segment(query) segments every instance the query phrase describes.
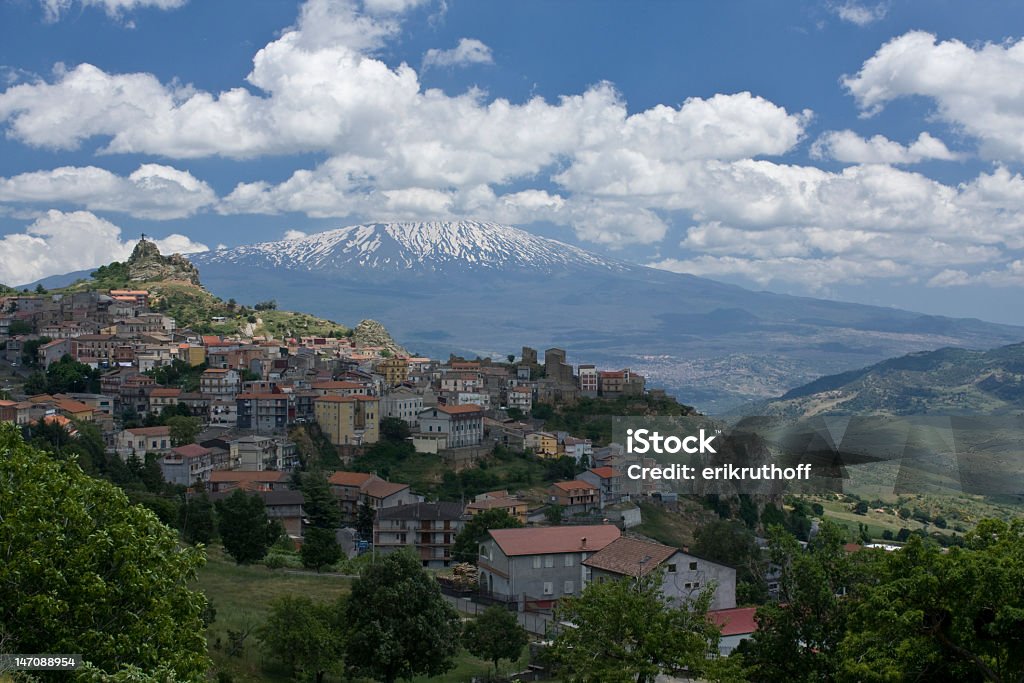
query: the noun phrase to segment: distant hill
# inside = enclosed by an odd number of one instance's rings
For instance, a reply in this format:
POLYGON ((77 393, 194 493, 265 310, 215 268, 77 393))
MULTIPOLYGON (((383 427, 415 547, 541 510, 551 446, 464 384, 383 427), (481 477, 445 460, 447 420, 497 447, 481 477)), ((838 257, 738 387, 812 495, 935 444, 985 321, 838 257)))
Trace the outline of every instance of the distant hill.
POLYGON ((986 351, 974 351, 956 348, 945 348, 934 351, 914 353, 891 359, 860 369, 823 377, 789 391, 778 398, 744 406, 741 412, 747 415, 766 415, 804 418, 819 415, 1003 415, 1024 412, 1024 344, 1014 344, 986 351))
POLYGON ((1024 328, 928 315, 887 308, 753 291, 703 278, 654 269, 599 255, 509 226, 471 221, 451 222, 379 223, 351 226, 294 239, 240 246, 190 256, 210 290, 242 300, 273 298, 285 306, 336 319, 378 318, 417 351, 445 357, 451 352, 502 358, 524 346, 566 348, 573 363, 592 362, 607 368, 629 367, 647 377, 650 385, 665 388, 704 413, 717 414, 749 401, 770 398, 821 376, 851 370, 901 354, 950 346, 984 349, 1024 340, 1024 328))
POLYGON ((174 318, 179 328, 188 328, 199 333, 212 334, 283 337, 314 336, 352 336, 358 345, 383 346, 394 352, 406 352, 381 324, 373 320, 364 320, 353 328, 310 314, 277 309, 275 300, 269 299, 259 302, 249 301, 245 304, 230 300, 226 301, 209 292, 200 281, 198 270, 190 261, 178 254, 164 256, 152 242, 141 240, 127 261, 108 264, 70 282, 63 275, 64 287, 47 287, 52 292, 120 289, 125 288, 149 290, 151 307, 174 318))

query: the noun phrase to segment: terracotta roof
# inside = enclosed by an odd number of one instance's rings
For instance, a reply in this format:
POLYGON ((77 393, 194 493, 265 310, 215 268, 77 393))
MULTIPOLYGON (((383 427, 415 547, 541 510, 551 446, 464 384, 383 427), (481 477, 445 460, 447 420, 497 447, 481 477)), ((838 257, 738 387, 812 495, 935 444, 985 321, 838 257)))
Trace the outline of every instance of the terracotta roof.
POLYGON ((153 389, 150 393, 150 397, 177 397, 181 395, 183 389, 177 388, 171 388, 159 387, 153 389))
POLYGON ((379 399, 374 396, 356 395, 346 396, 338 396, 330 395, 328 396, 321 396, 316 398, 314 402, 333 403, 345 403, 363 401, 376 401, 379 399))
POLYGON ((129 428, 126 431, 136 436, 169 436, 170 432, 170 426, 156 426, 152 427, 129 428))
POLYGON ((12 407, 18 404, 14 401, 6 400, 0 400, 0 407, 12 407))
POLYGON ((211 368, 206 370, 201 374, 206 375, 215 375, 226 374, 230 370, 219 368, 211 368))
POLYGON ((556 487, 568 492, 569 491, 584 489, 596 491, 598 489, 593 484, 580 480, 571 480, 573 481, 559 482, 555 482, 552 486, 556 487))
POLYGON ((345 486, 360 487, 369 480, 377 475, 368 473, 341 471, 335 471, 328 479, 328 483, 337 486, 345 486))
POLYGON ((409 485, 389 482, 380 479, 376 479, 368 482, 360 487, 362 492, 371 497, 375 498, 382 499, 409 488, 409 485))
POLYGON ((603 467, 591 468, 589 471, 604 479, 623 476, 622 473, 614 469, 615 468, 605 466, 603 467))
POLYGON ((54 405, 61 410, 71 413, 79 413, 93 410, 91 406, 76 400, 66 399, 62 399, 54 401, 54 405))
POLYGON ((603 550, 583 561, 584 565, 622 575, 634 577, 647 574, 653 571, 678 551, 678 549, 653 542, 630 538, 621 537, 607 545, 603 550))
POLYGON ((466 414, 478 412, 482 412, 483 408, 475 404, 465 404, 456 406, 438 405, 436 409, 447 414, 453 415, 458 414, 466 414))
POLYGON ((178 447, 173 448, 172 452, 184 458, 190 458, 201 457, 210 453, 212 451, 197 444, 193 443, 178 447))
POLYGON ((593 552, 601 550, 621 535, 617 526, 608 525, 541 527, 490 530, 489 533, 506 556, 562 553, 586 551, 593 552))
POLYGON ((755 618, 757 607, 742 607, 736 608, 710 611, 706 614, 710 621, 720 627, 723 636, 749 634, 758 631, 758 625, 755 618))
POLYGON ((481 510, 485 510, 507 508, 513 507, 521 505, 525 506, 526 502, 517 498, 509 497, 500 497, 481 500, 472 502, 467 505, 465 509, 481 510))

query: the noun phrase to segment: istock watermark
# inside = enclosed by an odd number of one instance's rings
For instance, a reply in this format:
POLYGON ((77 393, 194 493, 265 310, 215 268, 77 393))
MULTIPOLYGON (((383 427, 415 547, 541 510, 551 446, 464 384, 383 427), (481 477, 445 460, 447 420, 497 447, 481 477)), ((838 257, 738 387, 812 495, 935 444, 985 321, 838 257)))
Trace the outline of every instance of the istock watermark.
POLYGON ((626 490, 638 493, 730 494, 734 493, 777 494, 789 492, 843 492, 866 486, 879 493, 906 494, 926 493, 1024 497, 1024 417, 956 416, 827 416, 796 420, 777 417, 750 416, 728 422, 702 417, 613 417, 613 444, 599 454, 624 475, 626 490))

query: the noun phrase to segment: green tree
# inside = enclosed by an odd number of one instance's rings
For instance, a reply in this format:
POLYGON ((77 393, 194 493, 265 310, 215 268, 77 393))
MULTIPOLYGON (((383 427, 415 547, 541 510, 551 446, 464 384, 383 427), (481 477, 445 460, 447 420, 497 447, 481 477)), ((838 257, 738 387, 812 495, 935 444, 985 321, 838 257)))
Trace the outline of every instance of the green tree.
POLYGON ((726 520, 718 519, 701 527, 694 533, 694 543, 690 548, 695 554, 737 569, 737 598, 744 602, 762 602, 767 599, 767 587, 764 581, 765 563, 753 532, 738 520, 726 520))
POLYGON ((13 336, 31 334, 33 330, 32 325, 28 322, 21 320, 14 320, 9 323, 8 335, 13 336))
POLYGON ((266 554, 269 548, 281 535, 280 525, 270 521, 267 516, 264 503, 258 496, 236 489, 230 496, 217 502, 216 506, 220 536, 226 552, 239 564, 246 564, 262 559, 266 554))
POLYGON ((756 616, 759 626, 745 655, 756 673, 754 679, 760 681, 789 681, 834 680, 839 669, 838 649, 844 633, 849 602, 841 596, 856 582, 853 559, 858 553, 849 556, 844 550, 845 530, 828 521, 822 521, 817 534, 805 551, 795 538, 778 527, 770 529, 770 546, 772 562, 781 568, 779 603, 759 607, 756 616))
POLYGON ((314 569, 318 572, 324 567, 337 563, 342 557, 342 550, 336 539, 335 530, 314 526, 307 529, 303 539, 300 555, 303 566, 308 569, 314 569))
POLYGON ((38 348, 53 340, 44 336, 37 339, 31 339, 24 342, 22 348, 22 361, 24 365, 31 367, 38 367, 39 363, 38 348))
POLYGON ((22 652, 82 652, 97 669, 111 674, 128 665, 151 671, 163 665, 181 680, 200 680, 210 665, 201 616, 206 602, 201 593, 187 589, 205 558, 200 550, 180 547, 177 534, 159 522, 150 511, 131 505, 123 492, 110 483, 90 478, 75 462, 54 460, 42 451, 25 444, 14 426, 0 424, 0 579, 0 623, 22 652))
POLYGON ((527 633, 519 624, 515 614, 504 607, 493 604, 478 617, 465 625, 463 635, 464 646, 470 653, 480 658, 493 663, 495 675, 497 675, 499 660, 504 659, 515 661, 519 658, 528 641, 527 633))
POLYGON ((984 520, 965 538, 965 547, 953 547, 946 552, 934 542, 915 533, 900 552, 872 552, 871 578, 852 594, 853 604, 841 650, 843 660, 839 678, 850 681, 929 680, 1024 681, 1024 595, 1024 520, 1017 519, 1011 524, 996 520, 984 520))
POLYGON ((299 474, 300 489, 304 496, 303 511, 311 526, 334 530, 339 526, 341 511, 337 500, 331 492, 326 474, 319 469, 299 474))
POLYGON ((411 435, 411 431, 407 422, 401 418, 387 417, 380 420, 380 432, 382 437, 390 441, 403 442, 411 435))
POLYGON ((564 510, 563 506, 556 504, 549 504, 545 509, 544 514, 549 524, 556 526, 560 525, 564 518, 564 510))
POLYGON ((660 593, 660 575, 653 573, 639 580, 630 578, 588 584, 581 596, 561 599, 555 613, 555 622, 573 624, 562 629, 555 639, 550 653, 561 680, 571 683, 646 683, 655 679, 659 674, 682 675, 693 678, 721 679, 720 664, 710 659, 711 653, 716 653, 720 632, 704 616, 710 603, 713 587, 706 588, 694 604, 676 608, 668 605, 660 593))
POLYGON ((179 526, 186 541, 194 545, 199 543, 207 545, 212 541, 215 532, 214 511, 213 505, 205 492, 191 496, 179 507, 179 526))
POLYGON ((372 538, 376 513, 366 500, 363 500, 357 509, 355 524, 355 528, 359 537, 363 540, 368 540, 372 538))
POLYGON ((524 524, 504 510, 494 509, 479 513, 471 518, 456 537, 452 549, 452 557, 455 562, 467 562, 476 564, 479 553, 479 546, 487 538, 489 529, 519 528, 524 524))
POLYGON ((317 683, 321 683, 326 673, 339 667, 344 657, 345 629, 340 620, 346 609, 344 597, 333 605, 317 603, 305 596, 284 595, 271 603, 271 613, 266 622, 258 629, 257 634, 273 656, 290 667, 293 676, 300 673, 311 674, 317 683))
POLYGON ((443 598, 436 580, 422 569, 418 559, 406 551, 390 553, 379 561, 366 567, 353 584, 345 615, 349 630, 345 659, 356 674, 391 683, 401 678, 407 680, 417 676, 437 676, 453 668, 453 660, 459 646, 460 624, 458 614, 443 598))
POLYGON ((170 438, 172 446, 180 446, 194 443, 200 431, 201 426, 199 420, 195 418, 182 416, 178 415, 167 419, 165 424, 170 427, 170 438))

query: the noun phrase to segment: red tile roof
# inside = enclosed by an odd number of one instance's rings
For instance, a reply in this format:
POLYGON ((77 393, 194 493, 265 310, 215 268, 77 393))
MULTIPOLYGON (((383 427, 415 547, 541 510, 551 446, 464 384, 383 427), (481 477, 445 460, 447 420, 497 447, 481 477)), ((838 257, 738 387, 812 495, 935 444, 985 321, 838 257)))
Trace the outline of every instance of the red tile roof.
POLYGON ((461 414, 466 414, 478 412, 482 412, 482 407, 475 404, 464 404, 455 406, 439 405, 435 408, 440 411, 450 415, 461 414))
POLYGON ((130 428, 124 431, 136 436, 169 436, 170 432, 170 426, 156 426, 154 427, 150 427, 130 428))
POLYGON ((328 483, 337 486, 343 486, 360 487, 376 475, 368 473, 340 471, 335 471, 328 479, 328 483))
POLYGON ((754 633, 759 629, 755 617, 757 607, 742 607, 729 609, 709 611, 707 615, 710 621, 720 627, 723 636, 740 635, 754 633))
POLYGON ((622 473, 614 469, 615 468, 605 466, 605 467, 590 468, 592 469, 588 470, 603 479, 618 477, 622 477, 622 473))
POLYGON ((183 390, 179 388, 169 388, 159 387, 153 389, 150 393, 150 397, 179 397, 183 390))
POLYGON ((621 535, 617 526, 608 525, 541 527, 490 530, 489 533, 506 556, 564 553, 585 551, 594 552, 601 550, 621 535))
POLYGON ((315 402, 332 403, 344 403, 362 401, 376 401, 379 399, 374 396, 356 395, 346 396, 338 396, 330 395, 328 396, 320 396, 315 399, 315 402))
POLYGON ((378 479, 376 480, 371 480, 361 487, 362 492, 371 497, 381 499, 388 497, 409 488, 409 485, 390 482, 378 479))
POLYGON ((653 542, 633 538, 619 537, 599 552, 583 561, 584 565, 626 576, 635 577, 645 575, 653 571, 678 551, 676 548, 653 542))
POLYGON ((559 482, 555 482, 553 486, 568 492, 569 491, 583 489, 596 491, 598 489, 593 484, 580 480, 571 480, 573 481, 559 482))
POLYGON ((198 444, 193 443, 173 448, 172 452, 184 458, 190 458, 201 457, 207 455, 212 451, 198 444))

